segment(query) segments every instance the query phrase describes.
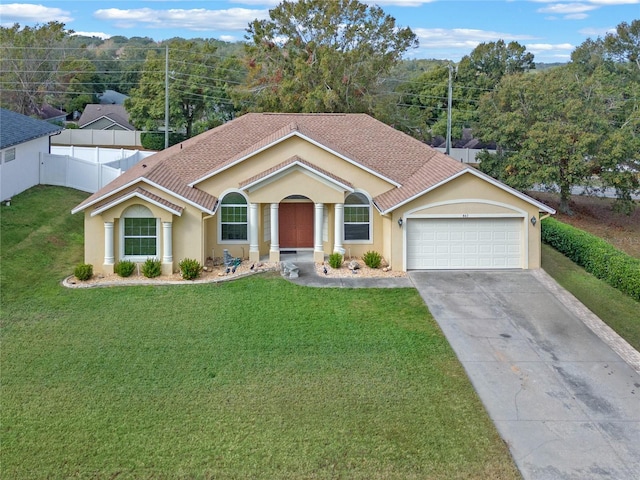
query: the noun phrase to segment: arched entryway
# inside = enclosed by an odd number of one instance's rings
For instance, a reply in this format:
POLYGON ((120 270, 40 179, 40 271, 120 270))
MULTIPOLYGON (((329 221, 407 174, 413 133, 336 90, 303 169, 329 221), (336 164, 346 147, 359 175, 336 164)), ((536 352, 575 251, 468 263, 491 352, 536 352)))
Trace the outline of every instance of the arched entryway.
POLYGON ((292 195, 280 202, 278 209, 279 246, 281 250, 313 249, 314 245, 314 203, 306 197, 299 195, 292 195))

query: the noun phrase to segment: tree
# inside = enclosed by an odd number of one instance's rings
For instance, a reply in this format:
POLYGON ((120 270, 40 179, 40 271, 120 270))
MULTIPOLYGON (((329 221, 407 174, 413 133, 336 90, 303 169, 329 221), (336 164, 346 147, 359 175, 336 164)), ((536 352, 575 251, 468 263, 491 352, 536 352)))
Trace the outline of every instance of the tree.
POLYGON ((255 101, 255 109, 292 112, 372 112, 373 98, 381 86, 381 79, 409 48, 417 46, 417 38, 410 29, 397 27, 395 19, 385 14, 379 7, 366 5, 356 0, 302 0, 283 2, 269 12, 270 20, 254 20, 247 29, 249 43, 246 49, 249 69, 248 89, 240 93, 240 99, 255 101))
POLYGON ((63 23, 57 22, 50 22, 44 25, 26 26, 21 28, 19 24, 15 24, 10 28, 0 27, 0 49, 3 53, 0 62, 0 82, 2 93, 0 100, 2 106, 25 115, 34 115, 40 111, 47 96, 56 90, 57 76, 60 65, 65 56, 64 46, 68 36, 73 31, 66 31, 63 23))
POLYGON ((604 42, 606 50, 614 59, 620 62, 626 61, 634 64, 640 71, 640 20, 634 20, 629 24, 625 22, 618 25, 616 29, 616 34, 608 33, 605 38, 604 42))
POLYGON ((102 92, 104 88, 99 76, 96 71, 96 67, 90 60, 76 57, 69 57, 60 63, 59 73, 55 82, 67 93, 57 95, 66 112, 82 111, 88 103, 95 103, 97 99, 97 94, 102 92))
POLYGON ((598 153, 607 131, 605 102, 596 91, 598 86, 588 79, 579 79, 573 67, 569 65, 534 75, 513 75, 504 77, 495 92, 483 97, 479 110, 481 136, 496 139, 502 150, 493 158, 482 157, 481 170, 493 175, 516 188, 525 189, 540 184, 558 189, 560 194, 560 211, 570 213, 569 201, 574 185, 587 186, 591 183, 592 176, 599 171, 598 153))
MULTIPOLYGON (((169 126, 175 130, 185 129, 187 138, 193 136, 196 122, 204 122, 209 126, 215 126, 231 118, 233 114, 233 107, 228 94, 228 85, 221 69, 229 67, 216 54, 216 48, 213 42, 207 40, 191 41, 180 39, 173 39, 167 42, 169 50, 169 126)), ((149 51, 138 88, 132 89, 130 98, 124 102, 132 122, 138 129, 155 130, 164 125, 165 117, 165 50, 161 48, 149 51)))
POLYGON ((505 44, 504 40, 498 40, 497 42, 481 43, 468 55, 463 57, 459 63, 457 77, 465 86, 483 89, 492 89, 499 83, 503 76, 508 75, 527 72, 535 68, 534 55, 526 51, 526 47, 514 41, 505 44))

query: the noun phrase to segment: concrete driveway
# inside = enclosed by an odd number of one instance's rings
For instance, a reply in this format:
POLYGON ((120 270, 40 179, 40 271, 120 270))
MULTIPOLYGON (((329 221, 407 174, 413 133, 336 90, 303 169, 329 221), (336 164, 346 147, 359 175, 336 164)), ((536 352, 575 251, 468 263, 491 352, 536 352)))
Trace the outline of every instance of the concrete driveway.
POLYGON ((451 344, 501 435, 508 444, 517 465, 525 479, 640 479, 640 374, 631 366, 638 362, 638 353, 605 328, 587 326, 584 321, 598 323, 598 319, 553 282, 543 271, 417 271, 410 273, 410 277, 451 344))

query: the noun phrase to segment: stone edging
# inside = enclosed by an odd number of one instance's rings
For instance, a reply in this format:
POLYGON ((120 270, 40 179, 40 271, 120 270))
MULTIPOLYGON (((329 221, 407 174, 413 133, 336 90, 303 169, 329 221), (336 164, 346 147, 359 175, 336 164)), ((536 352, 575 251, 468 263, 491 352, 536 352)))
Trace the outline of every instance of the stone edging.
POLYGON ((597 316, 581 303, 578 299, 552 279, 547 272, 542 269, 535 269, 530 271, 538 280, 560 300, 563 305, 577 315, 588 328, 590 329, 608 345, 629 365, 637 372, 640 373, 640 353, 597 316))
POLYGON ((63 279, 61 283, 65 288, 99 288, 106 287, 129 286, 154 285, 154 286, 165 285, 185 285, 204 284, 219 283, 238 279, 261 273, 272 272, 278 271, 277 267, 270 267, 256 271, 252 271, 239 273, 230 277, 226 276, 222 277, 215 277, 211 279, 179 280, 160 280, 149 278, 136 280, 108 281, 93 283, 78 282, 74 283, 70 280, 74 278, 74 274, 63 279))

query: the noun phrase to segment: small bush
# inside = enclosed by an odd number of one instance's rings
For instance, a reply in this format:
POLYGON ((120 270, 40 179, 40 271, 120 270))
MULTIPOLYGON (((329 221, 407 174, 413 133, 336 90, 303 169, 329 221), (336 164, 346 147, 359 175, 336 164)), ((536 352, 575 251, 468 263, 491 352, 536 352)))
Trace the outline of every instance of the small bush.
POLYGON ((161 275, 161 263, 159 259, 152 258, 148 258, 144 263, 142 267, 142 272, 145 277, 149 278, 153 278, 157 277, 161 275))
POLYGON ((376 269, 380 267, 382 260, 382 256, 378 252, 372 251, 368 251, 364 254, 363 259, 364 263, 370 268, 376 269))
POLYGON ((74 272, 75 277, 79 280, 84 281, 89 280, 93 275, 93 268, 91 264, 83 264, 76 265, 74 272))
POLYGON ((336 252, 332 253, 329 257, 329 264, 332 268, 337 269, 341 267, 343 259, 343 257, 340 253, 336 252))
POLYGON ((179 264, 181 271, 182 278, 188 280, 192 280, 199 277, 202 267, 199 262, 194 259, 189 259, 187 258, 182 260, 179 264))
POLYGON ((542 221, 542 240, 596 277, 606 282, 615 288, 637 300, 640 301, 640 260, 632 257, 619 250, 601 238, 552 218, 548 218, 542 221))
POLYGON ((114 267, 114 272, 121 277, 129 277, 134 271, 137 265, 133 262, 128 260, 123 260, 116 263, 114 267))

